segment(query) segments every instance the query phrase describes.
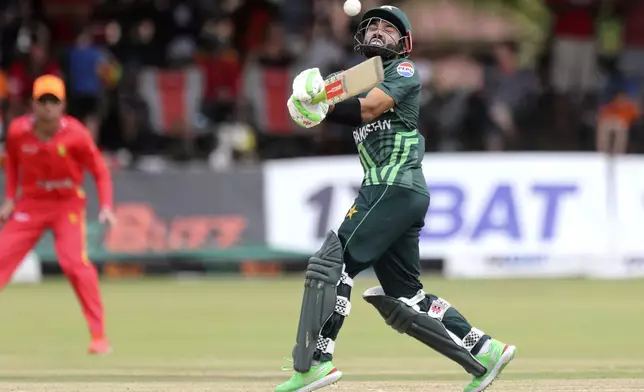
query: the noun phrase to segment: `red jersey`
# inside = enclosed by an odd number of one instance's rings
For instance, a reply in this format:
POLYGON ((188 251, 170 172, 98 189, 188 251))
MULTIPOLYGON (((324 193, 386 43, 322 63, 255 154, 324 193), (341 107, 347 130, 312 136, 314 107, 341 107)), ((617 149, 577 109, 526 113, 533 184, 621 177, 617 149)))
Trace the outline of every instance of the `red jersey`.
POLYGON ((88 170, 95 179, 101 208, 111 208, 113 203, 113 186, 110 173, 89 132, 81 122, 70 116, 62 116, 59 128, 52 138, 47 141, 38 140, 33 131, 33 118, 28 115, 16 118, 10 123, 6 139, 6 162, 5 166, 6 178, 6 199, 15 199, 19 184, 21 191, 21 197, 50 199, 72 197, 83 193, 82 188, 84 169, 88 170))

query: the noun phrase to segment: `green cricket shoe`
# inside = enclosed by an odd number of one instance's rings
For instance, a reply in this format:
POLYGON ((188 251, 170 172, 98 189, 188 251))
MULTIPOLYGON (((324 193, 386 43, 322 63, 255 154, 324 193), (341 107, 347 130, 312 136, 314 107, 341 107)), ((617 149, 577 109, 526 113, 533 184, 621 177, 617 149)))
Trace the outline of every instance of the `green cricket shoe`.
POLYGON ((484 365, 487 371, 482 377, 474 377, 472 381, 464 390, 464 392, 481 392, 488 388, 515 356, 517 350, 515 346, 505 344, 495 339, 490 339, 490 349, 484 354, 477 355, 474 357, 484 365))
POLYGON ((289 380, 277 386, 274 392, 310 392, 330 385, 338 381, 344 375, 329 361, 311 366, 311 368, 308 372, 304 373, 295 372, 289 380))

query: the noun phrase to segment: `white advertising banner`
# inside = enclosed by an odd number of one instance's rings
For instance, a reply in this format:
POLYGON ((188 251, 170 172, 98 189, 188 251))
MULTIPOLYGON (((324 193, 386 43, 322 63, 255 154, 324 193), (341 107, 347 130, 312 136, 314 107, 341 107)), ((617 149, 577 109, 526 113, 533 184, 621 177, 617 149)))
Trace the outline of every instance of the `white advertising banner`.
MULTIPOLYGON (((454 254, 525 255, 537 257, 554 255, 582 255, 606 251, 606 161, 598 154, 489 154, 461 154, 427 154, 424 160, 424 172, 431 195, 431 204, 420 239, 421 258, 445 258, 454 254)), ((308 252, 316 252, 328 230, 338 228, 351 205, 360 185, 363 173, 357 156, 273 161, 266 165, 265 186, 268 240, 272 246, 308 252)))
POLYGON ((267 162, 264 167, 266 230, 268 243, 272 246, 296 251, 315 252, 322 243, 329 230, 338 228, 352 204, 362 180, 363 174, 358 157, 353 157, 302 159, 292 159, 267 162))
POLYGON ((444 275, 448 278, 460 279, 501 278, 575 278, 584 277, 590 259, 587 255, 575 254, 531 253, 524 253, 514 254, 501 251, 495 254, 478 252, 466 253, 454 253, 447 256, 444 266, 444 275))
POLYGON ((609 190, 609 211, 610 221, 607 233, 609 244, 606 260, 600 265, 600 269, 595 271, 595 275, 603 277, 624 278, 644 277, 644 158, 637 156, 623 156, 608 164, 610 168, 608 178, 609 190))

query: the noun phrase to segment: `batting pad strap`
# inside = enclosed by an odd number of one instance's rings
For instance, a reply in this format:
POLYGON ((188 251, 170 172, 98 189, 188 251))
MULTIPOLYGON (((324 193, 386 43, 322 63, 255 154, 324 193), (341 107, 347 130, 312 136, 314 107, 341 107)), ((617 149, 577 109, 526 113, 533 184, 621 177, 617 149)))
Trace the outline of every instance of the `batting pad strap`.
POLYGON ((347 297, 337 296, 335 310, 335 312, 345 317, 346 317, 350 314, 351 308, 351 303, 349 299, 347 297))
POLYGON ((438 298, 432 302, 428 311, 428 315, 433 318, 442 321, 446 312, 451 306, 451 304, 442 298, 438 298))
POLYGON ((329 354, 333 354, 334 352, 335 344, 334 340, 333 340, 329 338, 324 338, 320 336, 317 341, 316 345, 316 349, 321 352, 324 353, 329 354))
POLYGON ((471 352, 471 351, 481 339, 485 334, 484 333, 484 332, 476 328, 472 328, 470 332, 463 338, 462 343, 464 348, 471 352))
POLYGON ((343 272, 339 283, 344 284, 352 288, 353 288, 354 284, 354 283, 353 279, 349 277, 346 273, 343 272))
POLYGON ((420 312, 420 308, 418 304, 424 300, 426 296, 425 292, 421 289, 417 293, 414 297, 410 298, 406 298, 402 297, 398 298, 398 300, 404 303, 413 309, 418 312, 420 312))

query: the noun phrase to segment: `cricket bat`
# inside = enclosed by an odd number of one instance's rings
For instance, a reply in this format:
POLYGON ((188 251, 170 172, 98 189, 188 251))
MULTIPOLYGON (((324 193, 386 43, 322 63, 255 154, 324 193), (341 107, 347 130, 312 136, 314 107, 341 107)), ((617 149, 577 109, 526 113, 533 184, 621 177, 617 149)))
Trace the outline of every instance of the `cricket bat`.
POLYGON ((312 103, 315 104, 325 101, 329 104, 336 104, 366 91, 380 84, 384 79, 384 70, 381 56, 375 56, 351 68, 332 76, 325 80, 325 89, 313 98, 312 103))

